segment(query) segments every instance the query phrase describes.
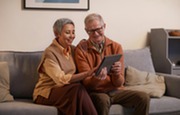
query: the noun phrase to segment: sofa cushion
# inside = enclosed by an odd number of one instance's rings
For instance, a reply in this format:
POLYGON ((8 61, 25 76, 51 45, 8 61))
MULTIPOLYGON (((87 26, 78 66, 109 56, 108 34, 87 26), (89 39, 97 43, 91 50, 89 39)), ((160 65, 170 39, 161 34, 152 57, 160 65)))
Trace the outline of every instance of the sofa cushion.
POLYGON ((151 98, 150 103, 150 107, 149 111, 150 115, 180 115, 180 99, 172 97, 166 96, 164 96, 160 98, 151 98))
MULTIPOLYGON (((151 98, 150 102, 149 115, 180 115, 180 99, 172 97, 167 96, 163 96, 160 98, 151 98)), ((109 115, 132 115, 133 111, 133 109, 127 108, 124 107, 119 104, 115 104, 111 106, 110 110, 109 115)))
POLYGON ((115 104, 111 105, 109 112, 109 115, 133 115, 133 110, 134 112, 133 108, 126 108, 119 104, 115 104))
POLYGON ((163 76, 161 76, 147 72, 143 71, 141 71, 133 67, 129 66, 128 66, 126 70, 125 83, 125 88, 129 90, 133 90, 140 91, 144 92, 148 94, 152 97, 159 97, 163 96, 163 95, 165 92, 165 81, 163 76))
POLYGON ((0 103, 0 115, 58 115, 57 108, 52 106, 41 105, 35 104, 31 101, 33 100, 23 99, 19 99, 17 100, 16 100, 12 102, 0 103))
POLYGON ((145 71, 153 73, 155 73, 155 71, 152 60, 150 51, 149 47, 146 47, 146 48, 134 50, 125 50, 124 53, 124 59, 125 67, 129 66, 136 67, 134 68, 138 69, 142 71, 145 71))
POLYGON ((6 51, 1 51, 0 54, 0 61, 5 61, 8 63, 10 74, 10 92, 14 97, 15 98, 32 98, 32 94, 36 83, 38 79, 37 67, 38 67, 42 53, 41 51, 35 52, 24 52, 6 51))
POLYGON ((0 102, 13 101, 14 100, 12 95, 10 94, 9 87, 10 87, 9 84, 10 86, 9 81, 9 70, 7 62, 0 62, 0 102))

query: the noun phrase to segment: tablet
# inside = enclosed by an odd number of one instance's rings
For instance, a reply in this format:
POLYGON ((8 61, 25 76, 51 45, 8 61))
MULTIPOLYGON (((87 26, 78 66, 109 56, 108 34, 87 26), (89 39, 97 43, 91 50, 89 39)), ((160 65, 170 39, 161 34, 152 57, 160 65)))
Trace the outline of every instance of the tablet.
POLYGON ((100 73, 102 68, 107 67, 107 71, 109 74, 109 72, 111 68, 111 67, 114 63, 115 62, 119 61, 119 59, 120 59, 122 55, 120 54, 117 54, 113 55, 105 56, 102 61, 95 74, 96 76, 100 74, 98 73, 100 73))

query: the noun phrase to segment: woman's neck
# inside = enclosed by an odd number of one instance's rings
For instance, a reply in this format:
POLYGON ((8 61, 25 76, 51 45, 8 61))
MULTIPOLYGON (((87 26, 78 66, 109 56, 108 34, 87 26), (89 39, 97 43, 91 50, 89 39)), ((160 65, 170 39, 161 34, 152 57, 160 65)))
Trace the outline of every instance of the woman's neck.
POLYGON ((67 46, 61 42, 59 38, 56 38, 57 41, 59 45, 60 45, 64 48, 67 49, 69 47, 67 46))

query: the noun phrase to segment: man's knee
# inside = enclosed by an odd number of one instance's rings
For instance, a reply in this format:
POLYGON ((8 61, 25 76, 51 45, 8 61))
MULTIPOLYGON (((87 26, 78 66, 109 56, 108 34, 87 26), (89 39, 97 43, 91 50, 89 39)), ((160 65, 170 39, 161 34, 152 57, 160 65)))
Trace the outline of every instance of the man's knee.
POLYGON ((94 103, 99 105, 104 106, 110 107, 110 98, 107 94, 103 93, 91 93, 90 95, 94 103))
POLYGON ((111 102, 110 104, 110 98, 107 94, 103 93, 91 93, 90 95, 94 104, 94 106, 95 106, 98 113, 98 115, 108 115, 111 102))
POLYGON ((137 98, 138 102, 142 103, 146 105, 149 105, 150 100, 150 96, 146 93, 142 92, 138 92, 137 94, 137 98))

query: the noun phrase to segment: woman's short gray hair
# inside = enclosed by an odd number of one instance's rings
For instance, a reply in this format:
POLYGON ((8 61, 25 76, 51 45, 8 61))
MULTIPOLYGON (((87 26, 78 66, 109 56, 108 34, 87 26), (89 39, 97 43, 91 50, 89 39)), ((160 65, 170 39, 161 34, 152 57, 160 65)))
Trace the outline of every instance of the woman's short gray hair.
POLYGON ((62 18, 57 20, 56 21, 53 26, 53 30, 56 37, 57 37, 57 35, 61 33, 63 26, 67 24, 72 24, 74 27, 74 22, 70 19, 66 18, 62 18))

